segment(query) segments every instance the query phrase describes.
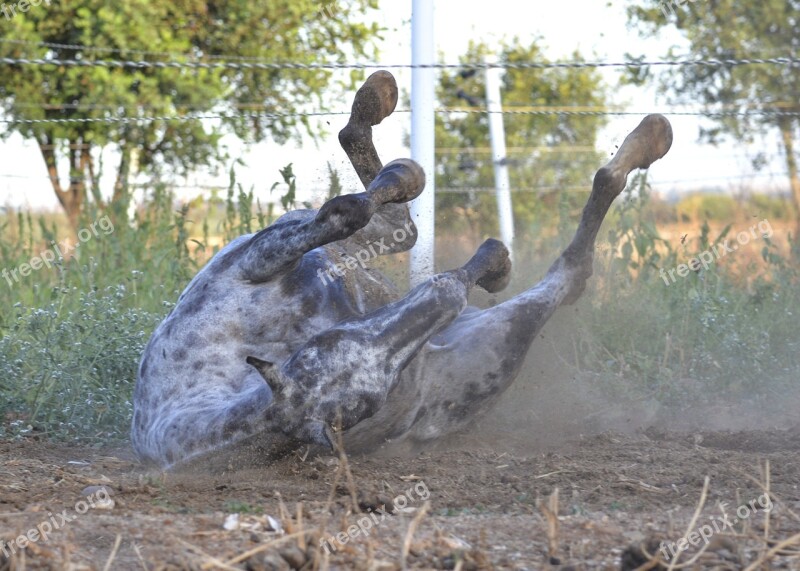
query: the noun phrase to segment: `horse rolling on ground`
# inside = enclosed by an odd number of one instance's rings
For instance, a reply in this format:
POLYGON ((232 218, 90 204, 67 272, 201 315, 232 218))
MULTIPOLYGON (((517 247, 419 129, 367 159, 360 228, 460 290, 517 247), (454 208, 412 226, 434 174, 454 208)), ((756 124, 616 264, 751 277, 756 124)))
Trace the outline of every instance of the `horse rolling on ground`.
POLYGON ((491 407, 517 377, 532 341, 558 306, 576 302, 592 273, 593 248, 602 221, 633 169, 643 169, 666 154, 672 142, 671 124, 661 115, 648 115, 626 139, 612 160, 598 171, 574 238, 537 285, 490 309, 467 308, 468 293, 475 285, 493 293, 506 287, 512 265, 504 244, 488 239, 464 266, 434 276, 402 296, 384 275, 352 260, 406 251, 413 246, 417 233, 406 204, 424 190, 425 172, 412 160, 400 159, 383 166, 372 142, 372 128, 391 114, 397 102, 397 87, 392 74, 380 70, 369 77, 356 95, 349 121, 338 138, 366 190, 333 198, 316 210, 292 210, 258 233, 238 237, 217 254, 188 285, 170 314, 156 329, 143 354, 135 387, 132 441, 141 459, 165 468, 245 455, 264 462, 307 444, 332 447, 340 435, 347 451, 369 452, 389 442, 426 443, 460 429, 491 407))

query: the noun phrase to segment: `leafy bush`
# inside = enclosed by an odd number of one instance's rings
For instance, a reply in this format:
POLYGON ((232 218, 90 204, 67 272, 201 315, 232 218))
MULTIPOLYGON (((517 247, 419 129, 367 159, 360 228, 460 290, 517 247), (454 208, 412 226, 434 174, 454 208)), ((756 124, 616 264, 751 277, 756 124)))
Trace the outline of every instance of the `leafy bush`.
MULTIPOLYGON (((132 406, 130 397, 139 359, 153 329, 164 315, 125 306, 132 302, 131 283, 141 279, 141 274, 134 272, 127 285, 122 284, 97 291, 80 291, 77 287, 53 289, 51 302, 40 308, 30 310, 16 304, 5 326, 5 334, 0 340, 0 398, 0 416, 10 420, 6 429, 13 433, 44 432, 57 437, 78 436, 103 439, 125 438, 128 434, 132 406)), ((167 292, 160 288, 163 297, 168 298, 167 292)), ((5 430, 0 423, 0 436, 5 430)))
POLYGON ((592 310, 585 314, 583 346, 589 347, 581 366, 631 380, 641 389, 666 403, 680 404, 709 400, 750 398, 780 390, 793 382, 800 367, 800 336, 793 325, 800 302, 798 271, 780 254, 773 240, 754 241, 732 254, 673 282, 663 272, 713 249, 735 234, 734 228, 746 229, 751 221, 733 221, 715 236, 704 222, 696 239, 688 239, 679 251, 659 236, 655 227, 647 218, 648 188, 642 176, 627 190, 627 197, 617 209, 608 234, 610 248, 599 251, 595 264, 596 272, 588 298, 592 310), (747 256, 745 250, 751 248, 761 256, 747 256), (632 188, 638 188, 638 197, 632 198, 632 188))
POLYGON ((71 231, 64 221, 52 216, 33 217, 30 213, 11 214, 1 221, 0 270, 5 269, 9 278, 0 278, 0 303, 11 310, 0 315, 0 436, 37 433, 52 437, 91 440, 127 439, 132 411, 131 395, 141 354, 156 325, 165 317, 185 285, 221 244, 210 245, 210 234, 231 238, 267 224, 268 218, 253 201, 253 194, 236 187, 233 177, 225 200, 174 209, 174 196, 162 187, 155 188, 128 223, 126 213, 86 211, 78 229, 108 229, 89 234, 71 231), (68 255, 23 277, 18 269, 55 248, 68 255))
POLYGON ((729 220, 736 216, 739 210, 739 206, 734 198, 726 195, 704 194, 695 194, 680 200, 677 206, 678 215, 684 220, 697 219, 724 220, 729 220))

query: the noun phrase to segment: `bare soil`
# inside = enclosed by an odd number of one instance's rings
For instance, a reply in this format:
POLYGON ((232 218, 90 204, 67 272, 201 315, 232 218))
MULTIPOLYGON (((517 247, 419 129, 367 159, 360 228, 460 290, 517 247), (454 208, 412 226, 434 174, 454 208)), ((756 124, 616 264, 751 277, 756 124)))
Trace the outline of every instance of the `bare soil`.
POLYGON ((130 447, 104 448, 59 444, 36 438, 0 443, 0 571, 47 570, 181 570, 402 569, 539 569, 566 570, 661 568, 642 551, 656 555, 662 542, 694 541, 678 562, 682 566, 704 547, 705 551, 686 569, 745 569, 767 555, 771 566, 752 569, 800 569, 800 394, 784 392, 772 398, 725 403, 720 395, 708 391, 707 402, 669 408, 628 387, 614 391, 604 379, 588 372, 574 373, 558 359, 559 315, 529 355, 529 365, 490 413, 465 433, 421 452, 404 453, 392 448, 370 457, 340 458, 298 453, 263 467, 165 474, 138 464, 130 447), (87 486, 106 486, 113 494, 114 509, 90 508, 80 515, 87 486), (50 522, 52 531, 20 551, 17 538, 50 522), (707 478, 709 483, 701 513, 690 527, 707 478), (768 512, 758 503, 768 486, 772 508, 768 512), (690 533, 705 530, 709 544, 690 533))
MULTIPOLYGON (((734 527, 712 532, 708 549, 690 569, 744 569, 778 541, 800 533, 800 430, 678 434, 649 430, 630 435, 608 434, 576 439, 555 450, 523 453, 510 451, 505 442, 479 443, 467 436, 415 456, 348 458, 354 485, 348 486, 344 463, 334 456, 313 457, 296 454, 265 467, 208 474, 153 473, 137 463, 129 450, 97 450, 30 440, 0 443, 0 538, 8 542, 49 520, 62 524, 47 537, 6 558, 0 550, 0 569, 312 569, 316 565, 333 569, 400 569, 407 536, 407 567, 417 569, 634 569, 647 561, 641 550, 656 552, 660 541, 676 542, 685 535, 707 477, 710 482, 704 508, 693 529, 722 519, 723 510, 734 527), (114 509, 89 508, 82 516, 75 512, 86 486, 106 485, 113 493, 114 509), (318 540, 349 529, 352 537, 328 555, 318 540), (768 513, 754 500, 763 496, 768 463, 772 510, 768 513), (383 503, 392 512, 393 497, 406 496, 406 508, 393 514, 375 512, 383 503), (352 527, 364 516, 378 522, 363 531, 352 527), (363 513, 355 514, 351 489, 363 513), (59 521, 63 509, 71 522, 59 521), (229 516, 238 512, 238 528, 229 516)), ((797 541, 771 558, 772 569, 800 569, 797 541)), ((691 546, 681 559, 686 562, 697 549, 691 546)))

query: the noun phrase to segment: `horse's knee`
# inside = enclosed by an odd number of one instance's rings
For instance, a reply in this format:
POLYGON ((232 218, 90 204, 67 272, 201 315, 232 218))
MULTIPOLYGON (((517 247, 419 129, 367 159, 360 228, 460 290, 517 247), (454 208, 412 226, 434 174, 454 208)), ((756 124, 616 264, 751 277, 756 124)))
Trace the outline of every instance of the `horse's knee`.
POLYGON ((320 209, 315 219, 316 222, 325 225, 334 236, 341 236, 336 239, 343 239, 351 235, 368 224, 374 211, 369 201, 363 195, 343 195, 334 198, 325 203, 320 209))

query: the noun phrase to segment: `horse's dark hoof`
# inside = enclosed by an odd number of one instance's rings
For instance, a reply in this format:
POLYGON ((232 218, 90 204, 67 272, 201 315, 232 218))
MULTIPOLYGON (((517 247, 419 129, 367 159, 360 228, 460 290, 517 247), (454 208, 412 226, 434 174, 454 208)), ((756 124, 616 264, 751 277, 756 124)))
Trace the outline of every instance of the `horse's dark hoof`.
POLYGON ((463 267, 472 275, 477 276, 475 283, 490 293, 496 293, 506 288, 510 280, 512 265, 507 247, 497 239, 488 239, 483 243, 470 261, 463 267))
POLYGON ((369 76, 363 85, 356 94, 352 108, 352 116, 356 123, 361 124, 366 123, 373 127, 380 123, 395 110, 398 100, 398 88, 394 76, 387 71, 377 71, 369 76))
POLYGON ((423 169, 414 161, 410 159, 397 159, 384 166, 370 185, 367 193, 375 197, 381 204, 394 203, 403 203, 412 200, 420 195, 424 188, 426 179, 423 169))

